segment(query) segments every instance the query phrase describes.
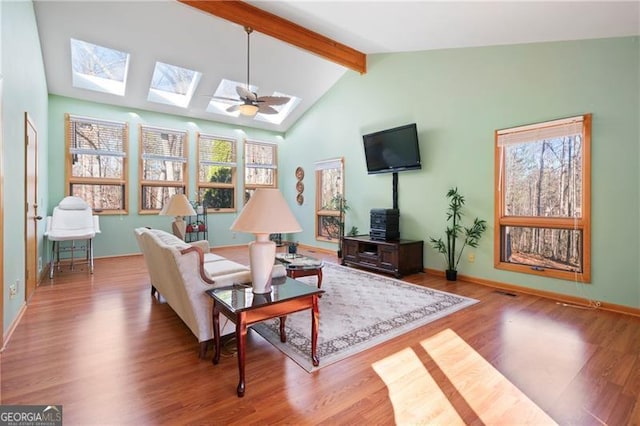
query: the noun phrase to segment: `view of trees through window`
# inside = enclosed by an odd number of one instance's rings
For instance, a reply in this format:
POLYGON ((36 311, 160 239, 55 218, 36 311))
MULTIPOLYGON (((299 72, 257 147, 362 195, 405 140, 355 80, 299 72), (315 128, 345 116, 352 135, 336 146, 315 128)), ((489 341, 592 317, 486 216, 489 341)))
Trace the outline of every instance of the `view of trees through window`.
POLYGON ((343 192, 344 188, 343 183, 343 164, 341 159, 329 160, 316 163, 316 188, 317 192, 316 205, 317 226, 316 237, 322 240, 339 240, 341 233, 343 216, 341 211, 344 203, 343 192))
POLYGON ((198 179, 198 198, 204 206, 218 211, 223 210, 234 209, 235 204, 236 144, 234 140, 223 139, 205 135, 198 135, 198 156, 199 160, 198 179))
POLYGON ((499 207, 498 221, 500 250, 500 262, 522 265, 531 271, 542 272, 549 270, 577 273, 585 273, 585 245, 589 239, 589 201, 587 197, 589 181, 588 153, 590 136, 590 120, 580 120, 544 123, 527 127, 519 133, 518 129, 503 130, 504 140, 498 133, 497 140, 500 161, 497 172, 500 177, 497 190, 499 207))
POLYGON ((262 187, 277 187, 277 168, 276 145, 250 141, 246 141, 244 147, 244 157, 245 161, 244 176, 244 184, 245 188, 244 195, 244 203, 248 202, 255 189, 262 187))
POLYGON ((176 193, 186 193, 186 154, 187 137, 185 132, 173 131, 141 126, 140 133, 140 145, 142 164, 140 173, 141 195, 141 210, 160 210, 167 200, 176 193))
POLYGON ((126 140, 128 136, 128 127, 126 123, 101 121, 89 118, 71 116, 67 114, 65 118, 67 123, 67 152, 70 171, 67 186, 70 195, 78 196, 84 200, 96 211, 108 213, 120 213, 125 210, 126 164, 126 140))

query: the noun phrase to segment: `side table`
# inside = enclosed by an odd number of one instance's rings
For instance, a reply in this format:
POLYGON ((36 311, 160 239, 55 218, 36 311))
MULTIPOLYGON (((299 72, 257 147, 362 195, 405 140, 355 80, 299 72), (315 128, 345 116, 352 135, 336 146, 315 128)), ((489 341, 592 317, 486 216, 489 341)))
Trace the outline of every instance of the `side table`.
POLYGON ((245 355, 247 327, 252 324, 268 319, 279 317, 280 321, 280 338, 282 342, 286 342, 285 325, 286 315, 311 308, 311 358, 314 366, 320 365, 316 352, 317 338, 319 323, 318 296, 324 291, 309 286, 288 277, 273 278, 271 294, 253 294, 251 285, 235 285, 207 290, 206 292, 213 300, 212 316, 214 336, 214 352, 213 364, 219 364, 221 350, 220 343, 220 327, 219 316, 221 312, 236 324, 236 337, 238 349, 237 355, 238 359, 239 381, 237 388, 238 397, 244 396, 245 390, 245 355))

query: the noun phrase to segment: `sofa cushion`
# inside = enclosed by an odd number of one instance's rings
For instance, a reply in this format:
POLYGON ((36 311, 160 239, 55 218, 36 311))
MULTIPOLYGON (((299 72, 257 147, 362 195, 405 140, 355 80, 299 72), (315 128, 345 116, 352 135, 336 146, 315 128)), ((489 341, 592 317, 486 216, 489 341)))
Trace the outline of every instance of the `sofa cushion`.
POLYGON ((219 255, 211 253, 205 253, 204 256, 204 263, 215 262, 226 260, 225 258, 219 255))
POLYGON ((248 271, 250 269, 245 266, 235 262, 227 260, 218 260, 220 261, 208 262, 203 265, 206 272, 208 276, 215 280, 217 276, 230 274, 240 272, 248 271))

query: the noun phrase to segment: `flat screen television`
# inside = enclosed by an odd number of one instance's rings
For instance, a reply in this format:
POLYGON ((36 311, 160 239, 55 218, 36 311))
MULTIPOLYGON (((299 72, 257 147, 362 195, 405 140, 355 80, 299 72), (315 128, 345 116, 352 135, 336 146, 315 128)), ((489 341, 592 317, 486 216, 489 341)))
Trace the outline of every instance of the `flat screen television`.
POLYGON ((364 150, 368 174, 389 173, 410 170, 414 170, 421 169, 421 162, 416 123, 414 123, 369 134, 363 135, 364 150))

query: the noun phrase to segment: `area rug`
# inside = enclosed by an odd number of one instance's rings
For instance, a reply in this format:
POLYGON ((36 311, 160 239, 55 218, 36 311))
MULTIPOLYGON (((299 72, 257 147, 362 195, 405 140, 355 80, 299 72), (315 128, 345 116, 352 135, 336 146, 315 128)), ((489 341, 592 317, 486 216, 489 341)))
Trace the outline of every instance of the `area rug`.
MULTIPOLYGON (((287 343, 280 342, 278 319, 270 320, 251 326, 254 330, 309 372, 331 364, 478 302, 477 300, 412 284, 395 279, 331 263, 324 263, 322 289, 326 291, 319 300, 320 323, 317 344, 317 353, 321 362, 317 368, 313 366, 310 359, 311 314, 309 310, 289 315, 286 321, 287 343)), ((316 276, 297 278, 310 285, 316 285, 316 276)))

